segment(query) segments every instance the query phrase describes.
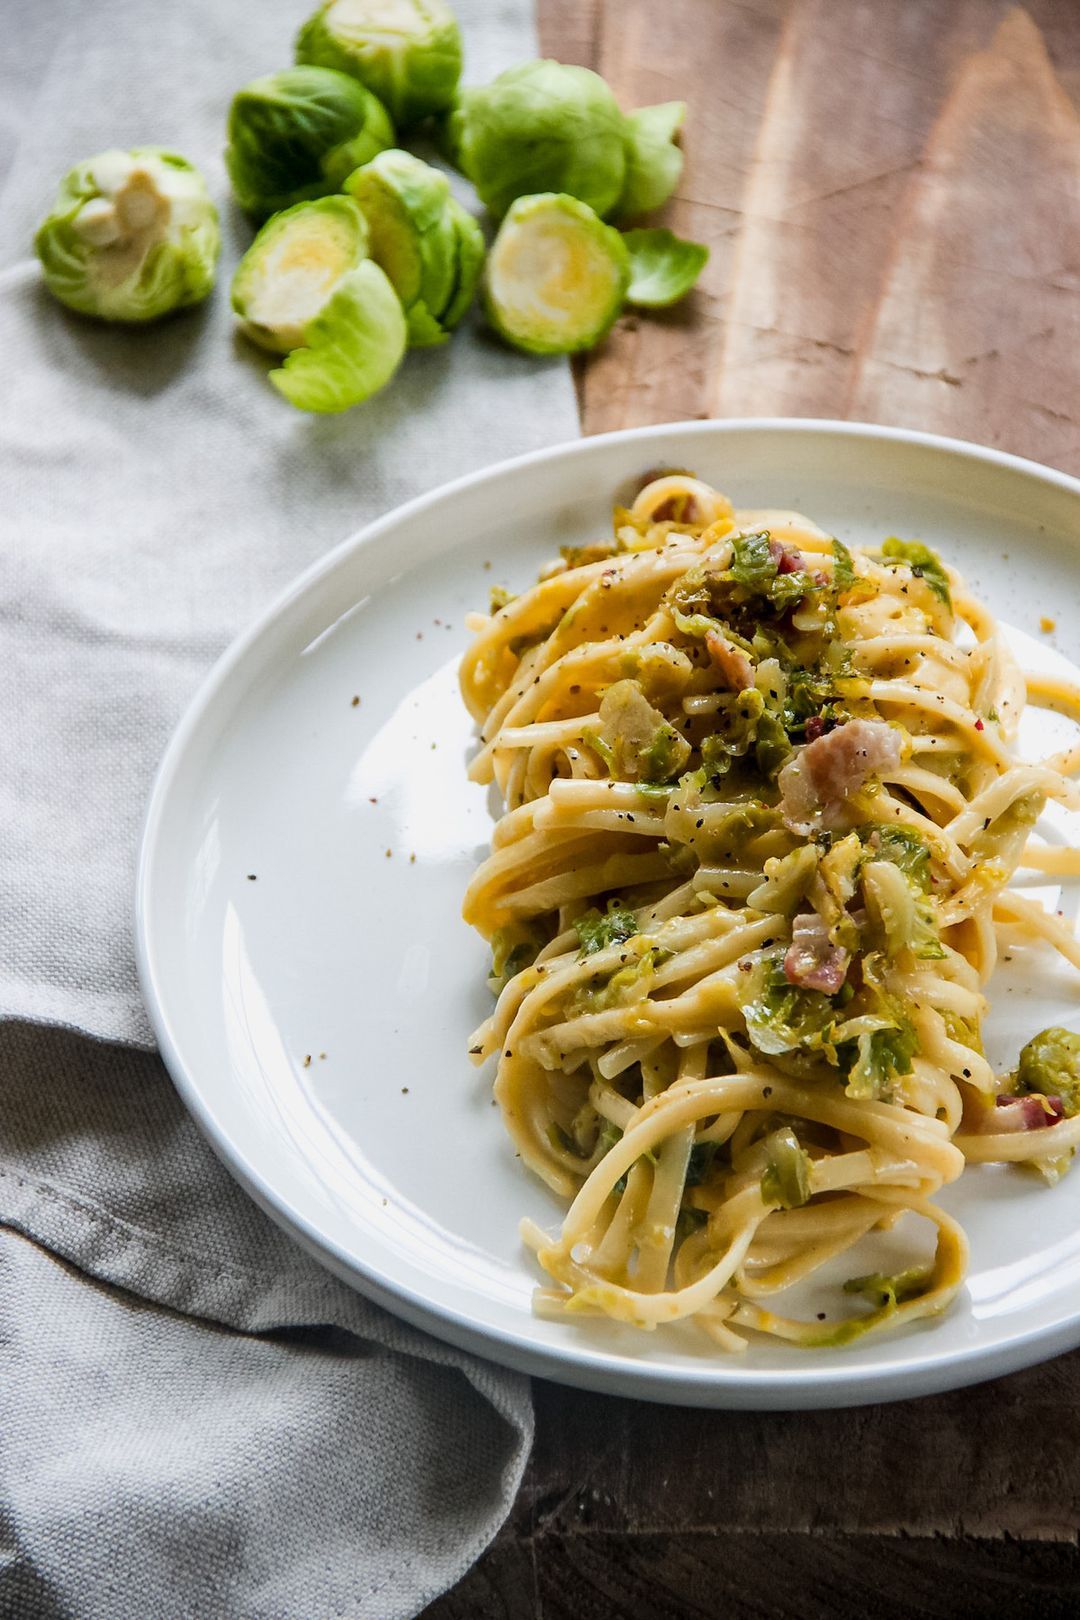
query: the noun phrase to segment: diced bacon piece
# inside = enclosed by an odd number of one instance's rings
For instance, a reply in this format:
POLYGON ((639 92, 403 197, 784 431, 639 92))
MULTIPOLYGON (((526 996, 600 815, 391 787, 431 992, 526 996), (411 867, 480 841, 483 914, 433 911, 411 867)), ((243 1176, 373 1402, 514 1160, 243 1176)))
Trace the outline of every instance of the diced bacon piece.
POLYGON ((748 656, 719 632, 709 631, 704 639, 711 661, 728 687, 738 693, 754 685, 754 668, 748 656))
POLYGON ((829 995, 835 995, 843 985, 850 960, 850 953, 830 942, 825 921, 814 912, 794 917, 792 928, 792 942, 784 957, 784 974, 789 983, 805 989, 817 990, 829 995))
POLYGON ((778 780, 781 792, 781 810, 788 828, 805 835, 820 829, 838 829, 842 824, 842 813, 849 799, 869 781, 901 763, 901 740, 897 731, 883 722, 854 719, 806 744, 781 770, 778 780))
POLYGON ((1061 1097, 1033 1093, 1020 1096, 997 1096, 994 1114, 986 1116, 986 1131, 994 1133, 1010 1133, 1045 1128, 1057 1123, 1065 1115, 1061 1097))
POLYGON ((783 575, 808 570, 808 565, 806 560, 798 550, 793 547, 784 546, 774 538, 770 537, 769 542, 769 552, 777 567, 778 574, 783 575))

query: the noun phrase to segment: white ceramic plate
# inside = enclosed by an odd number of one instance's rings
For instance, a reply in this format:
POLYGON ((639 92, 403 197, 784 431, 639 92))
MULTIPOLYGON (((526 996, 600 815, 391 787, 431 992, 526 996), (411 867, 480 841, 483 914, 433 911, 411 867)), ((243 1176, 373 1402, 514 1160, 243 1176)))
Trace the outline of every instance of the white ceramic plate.
MULTIPOLYGON (((658 464, 689 466, 744 505, 795 506, 849 542, 874 544, 890 533, 920 537, 938 547, 1014 630, 1024 658, 1080 660, 1080 482, 997 453, 910 433, 846 424, 759 421, 679 424, 610 435, 532 455, 426 496, 375 523, 313 567, 218 664, 192 705, 163 759, 147 814, 136 898, 140 973, 162 1051, 181 1094, 225 1162, 262 1206, 338 1274, 405 1319, 498 1362, 586 1387, 685 1404, 787 1408, 846 1404, 926 1393, 1006 1372, 1080 1343, 1080 1171, 1049 1191, 1022 1173, 994 1168, 971 1171, 943 1200, 966 1224, 973 1250, 968 1288, 946 1318, 829 1353, 758 1342, 741 1359, 723 1358, 689 1325, 646 1334, 601 1321, 541 1322, 529 1310, 536 1273, 517 1236, 522 1214, 556 1227, 562 1208, 517 1162, 490 1098, 490 1076, 469 1067, 465 1038, 489 1007, 486 947, 460 922, 460 896, 490 833, 488 798, 464 778, 473 736, 455 689, 467 610, 485 604, 491 583, 522 587, 557 547, 608 532, 613 495, 633 477, 658 464), (1040 633, 1040 615, 1056 617, 1056 633, 1040 633)), ((1052 1021, 1076 1022, 1080 985, 1054 964, 1018 975, 996 991, 990 1054, 1004 1067, 1028 1034, 1052 1021)))

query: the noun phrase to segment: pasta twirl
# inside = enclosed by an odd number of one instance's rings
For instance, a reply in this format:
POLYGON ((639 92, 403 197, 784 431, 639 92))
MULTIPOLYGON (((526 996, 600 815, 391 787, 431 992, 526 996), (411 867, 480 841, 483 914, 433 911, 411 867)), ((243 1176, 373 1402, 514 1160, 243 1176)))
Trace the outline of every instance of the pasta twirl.
POLYGON ((541 1311, 603 1314, 647 1328, 690 1316, 726 1350, 743 1349, 750 1329, 809 1345, 833 1344, 946 1308, 964 1279, 965 1235, 933 1197, 972 1160, 1028 1161, 1054 1180, 1080 1141, 1080 1037, 1044 1030, 1024 1048, 1014 1074, 997 1076, 981 1050, 984 987, 1003 940, 1048 940, 1080 967, 1080 947, 1061 921, 1007 886, 1022 862, 1061 878, 1080 875, 1078 854, 1029 841, 1046 799, 1080 810, 1080 749, 1038 764, 1016 761, 1010 747, 1026 699, 1080 715, 1080 691, 1022 677, 990 615, 928 546, 895 539, 854 554, 797 513, 741 511, 702 481, 676 472, 653 479, 616 519, 614 541, 565 553, 528 592, 493 604, 462 664, 462 693, 482 733, 472 777, 497 783, 506 808, 465 898, 464 914, 492 943, 496 1009, 469 1044, 476 1062, 497 1056, 495 1094, 522 1160, 570 1203, 560 1235, 524 1229, 551 1283, 536 1295, 541 1311), (893 1276, 851 1279, 866 1304, 851 1316, 803 1321, 773 1313, 769 1298, 910 1211, 935 1223, 935 1260, 893 1276))

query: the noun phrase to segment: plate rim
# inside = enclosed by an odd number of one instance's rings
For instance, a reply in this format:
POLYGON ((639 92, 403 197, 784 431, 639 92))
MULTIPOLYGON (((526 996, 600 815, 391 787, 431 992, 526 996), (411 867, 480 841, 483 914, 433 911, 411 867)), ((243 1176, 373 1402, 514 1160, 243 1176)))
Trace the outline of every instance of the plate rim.
POLYGON ((153 933, 155 867, 170 790, 211 706, 253 648, 320 582, 389 530, 431 507, 499 477, 546 463, 600 453, 605 445, 634 443, 673 433, 689 438, 743 434, 824 434, 842 439, 881 441, 955 455, 1030 477, 1080 499, 1080 478, 1025 457, 974 442, 919 430, 832 418, 763 416, 662 422, 577 438, 502 460, 441 485, 387 511, 327 550, 277 593, 221 653, 199 683, 171 735, 154 774, 140 828, 134 890, 134 946, 139 983, 161 1057, 188 1112, 220 1160, 256 1204, 332 1274, 392 1314, 440 1340, 505 1367, 593 1391, 687 1406, 788 1410, 848 1406, 918 1397, 972 1384, 1018 1370, 1080 1345, 1080 1305, 1074 1319, 1020 1331, 1003 1344, 960 1346, 910 1363, 902 1354, 863 1369, 802 1363, 789 1369, 755 1369, 724 1361, 676 1367, 628 1360, 625 1354, 587 1345, 546 1346, 508 1328, 478 1323, 462 1310, 435 1303, 350 1253, 280 1196, 239 1144, 220 1129, 182 1055, 154 958, 153 933))

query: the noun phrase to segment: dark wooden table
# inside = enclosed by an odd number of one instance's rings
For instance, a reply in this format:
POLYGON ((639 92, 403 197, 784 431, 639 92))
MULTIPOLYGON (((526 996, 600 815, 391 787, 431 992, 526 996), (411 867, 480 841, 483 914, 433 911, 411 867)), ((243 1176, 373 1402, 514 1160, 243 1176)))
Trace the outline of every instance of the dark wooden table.
MULTIPOLYGON (((861 418, 955 434, 1080 471, 1080 0, 1036 0, 1022 9, 1000 0, 539 0, 545 52, 602 71, 626 106, 681 97, 688 102, 685 176, 663 220, 712 248, 703 283, 687 302, 657 319, 628 316, 577 373, 585 432, 684 418, 767 414, 861 418)), ((1080 1352, 989 1385, 921 1401, 849 1411, 793 1414, 706 1413, 639 1404, 536 1384, 537 1446, 511 1520, 488 1553, 424 1620, 605 1620, 609 1617, 824 1620, 1080 1616, 1080 1352)))

